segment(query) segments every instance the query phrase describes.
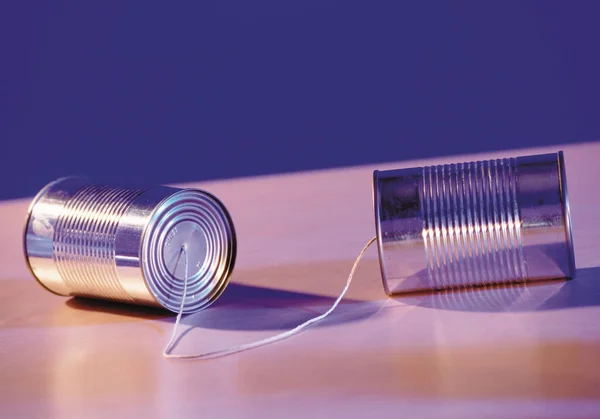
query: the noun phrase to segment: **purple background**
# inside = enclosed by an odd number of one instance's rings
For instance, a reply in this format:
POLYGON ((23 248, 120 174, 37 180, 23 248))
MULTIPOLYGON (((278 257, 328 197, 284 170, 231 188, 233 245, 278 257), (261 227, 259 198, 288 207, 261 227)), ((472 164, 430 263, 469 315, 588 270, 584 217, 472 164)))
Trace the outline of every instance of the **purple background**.
POLYGON ((120 182, 163 183, 244 176, 557 143, 595 141, 600 136, 600 1, 498 1, 361 2, 314 0, 293 1, 181 1, 92 1, 4 2, 0 9, 0 138, 2 149, 0 164, 0 199, 32 195, 47 182, 62 175, 79 174, 120 182))

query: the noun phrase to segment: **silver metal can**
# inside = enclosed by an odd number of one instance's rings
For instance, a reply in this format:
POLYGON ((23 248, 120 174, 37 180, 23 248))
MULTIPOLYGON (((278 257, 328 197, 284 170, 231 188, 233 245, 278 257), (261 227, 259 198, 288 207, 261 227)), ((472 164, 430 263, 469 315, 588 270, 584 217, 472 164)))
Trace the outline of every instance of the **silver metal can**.
POLYGON ((162 307, 175 312, 180 308, 187 265, 187 295, 184 304, 184 313, 200 311, 216 300, 226 287, 235 262, 236 250, 236 235, 231 217, 221 202, 211 194, 197 189, 183 189, 161 186, 146 188, 133 188, 96 184, 85 178, 68 177, 56 180, 42 189, 34 199, 29 208, 24 237, 24 252, 28 266, 39 283, 52 292, 60 295, 98 298, 136 304, 162 307))
POLYGON ((565 168, 563 152, 549 154, 464 163, 374 172, 373 192, 378 248, 383 284, 387 294, 454 288, 479 285, 574 277, 575 266, 565 168))

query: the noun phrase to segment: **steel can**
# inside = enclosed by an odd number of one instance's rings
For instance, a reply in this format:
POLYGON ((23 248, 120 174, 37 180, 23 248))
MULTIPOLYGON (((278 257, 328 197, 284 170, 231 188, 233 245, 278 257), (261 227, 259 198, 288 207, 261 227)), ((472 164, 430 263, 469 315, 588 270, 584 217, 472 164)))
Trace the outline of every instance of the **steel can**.
POLYGON ((164 308, 176 312, 180 309, 184 282, 187 278, 187 294, 183 312, 188 313, 199 311, 214 302, 225 289, 234 266, 236 251, 236 237, 233 222, 224 205, 213 195, 199 189, 184 189, 162 186, 136 188, 97 184, 85 178, 71 177, 56 180, 42 189, 33 200, 29 208, 24 237, 24 251, 27 264, 37 281, 51 292, 65 296, 82 296, 164 308))
POLYGON ((374 172, 373 192, 378 248, 383 284, 387 294, 465 287, 467 286, 559 278, 574 278, 575 266, 565 166, 563 152, 549 154, 374 172))

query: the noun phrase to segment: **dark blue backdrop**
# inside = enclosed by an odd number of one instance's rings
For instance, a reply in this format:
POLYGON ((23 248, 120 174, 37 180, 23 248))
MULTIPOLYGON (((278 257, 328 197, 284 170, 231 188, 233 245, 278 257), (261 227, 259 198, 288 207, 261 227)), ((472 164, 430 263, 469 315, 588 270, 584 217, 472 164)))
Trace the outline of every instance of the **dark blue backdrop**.
POLYGON ((0 138, 2 149, 0 169, 0 199, 31 195, 51 179, 68 174, 85 174, 112 180, 160 183, 242 176, 555 143, 593 141, 600 137, 600 1, 470 1, 362 2, 314 0, 221 1, 54 1, 43 2, 5 1, 0 8, 0 138))

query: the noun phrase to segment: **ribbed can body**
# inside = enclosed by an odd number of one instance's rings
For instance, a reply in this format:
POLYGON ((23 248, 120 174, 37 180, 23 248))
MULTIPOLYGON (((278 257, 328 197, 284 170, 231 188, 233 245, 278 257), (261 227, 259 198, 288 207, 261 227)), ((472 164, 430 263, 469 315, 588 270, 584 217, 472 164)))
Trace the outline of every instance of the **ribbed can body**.
POLYGON ((112 188, 105 186, 89 185, 76 192, 65 204, 64 209, 58 217, 53 237, 53 258, 57 271, 73 295, 85 296, 125 301, 135 301, 121 286, 117 272, 115 241, 120 219, 133 202, 143 191, 134 189, 112 188))
POLYGON ((227 209, 213 196, 201 190, 163 187, 135 188, 97 184, 83 178, 64 178, 47 185, 34 199, 30 207, 24 238, 24 247, 27 263, 36 279, 47 289, 59 295, 89 297, 137 304, 157 306, 177 311, 181 303, 185 272, 188 272, 188 296, 184 305, 184 312, 198 311, 212 303, 225 288, 235 260, 235 232, 227 209))
POLYGON ((552 154, 374 172, 374 202, 381 269, 385 288, 388 294, 417 291, 555 278, 571 278, 575 271, 563 154, 552 154))

